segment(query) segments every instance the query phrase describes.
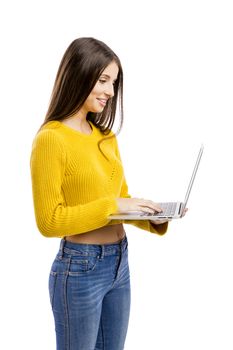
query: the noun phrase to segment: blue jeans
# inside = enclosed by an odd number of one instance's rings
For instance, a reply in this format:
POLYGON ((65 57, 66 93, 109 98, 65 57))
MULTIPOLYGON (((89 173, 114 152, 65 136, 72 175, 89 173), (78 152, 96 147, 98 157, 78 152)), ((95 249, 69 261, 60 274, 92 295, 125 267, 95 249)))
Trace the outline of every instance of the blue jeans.
POLYGON ((49 281, 49 287, 50 297, 55 323, 57 350, 123 350, 128 326, 130 307, 130 282, 128 262, 128 246, 127 237, 124 237, 122 241, 118 243, 99 245, 70 243, 62 238, 59 251, 53 263, 50 274, 49 281))

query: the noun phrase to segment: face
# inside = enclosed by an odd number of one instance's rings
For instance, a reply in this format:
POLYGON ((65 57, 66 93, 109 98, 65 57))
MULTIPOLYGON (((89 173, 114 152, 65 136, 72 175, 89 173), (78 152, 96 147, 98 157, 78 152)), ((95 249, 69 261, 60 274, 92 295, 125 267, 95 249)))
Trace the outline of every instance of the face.
POLYGON ((116 63, 115 62, 111 62, 105 69, 102 73, 90 94, 86 100, 84 104, 82 109, 87 113, 90 112, 98 113, 102 112, 109 98, 112 98, 114 95, 114 84, 117 79, 119 69, 116 63))

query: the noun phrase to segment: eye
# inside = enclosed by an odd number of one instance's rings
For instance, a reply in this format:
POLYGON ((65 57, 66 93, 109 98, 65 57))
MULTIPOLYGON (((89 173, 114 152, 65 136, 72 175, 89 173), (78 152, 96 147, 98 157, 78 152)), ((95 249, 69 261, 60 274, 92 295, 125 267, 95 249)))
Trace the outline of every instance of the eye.
POLYGON ((103 84, 107 81, 103 79, 99 79, 99 81, 102 85, 103 84))

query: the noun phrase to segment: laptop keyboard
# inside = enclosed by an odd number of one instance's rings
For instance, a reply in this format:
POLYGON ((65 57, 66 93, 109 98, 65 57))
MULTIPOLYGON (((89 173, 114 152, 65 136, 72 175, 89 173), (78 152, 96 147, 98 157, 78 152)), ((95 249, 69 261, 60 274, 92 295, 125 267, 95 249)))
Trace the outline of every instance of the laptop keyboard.
POLYGON ((174 216, 176 210, 177 202, 167 202, 165 203, 158 203, 161 208, 164 211, 161 213, 154 213, 156 214, 150 213, 144 213, 141 215, 152 216, 161 215, 161 214, 165 216, 174 216))

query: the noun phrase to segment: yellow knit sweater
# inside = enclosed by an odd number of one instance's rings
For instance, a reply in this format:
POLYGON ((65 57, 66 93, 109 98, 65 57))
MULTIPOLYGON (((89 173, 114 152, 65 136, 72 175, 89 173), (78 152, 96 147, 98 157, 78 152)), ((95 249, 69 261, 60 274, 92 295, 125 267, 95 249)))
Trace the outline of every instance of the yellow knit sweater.
POLYGON ((98 141, 105 137, 101 131, 90 122, 92 133, 88 135, 75 130, 58 121, 52 121, 43 126, 36 136, 33 143, 30 163, 31 167, 32 186, 35 214, 38 229, 46 237, 62 237, 87 232, 108 225, 119 223, 129 223, 153 233, 164 234, 167 229, 167 224, 155 225, 148 220, 144 221, 125 221, 108 220, 108 216, 117 211, 117 203, 116 198, 123 197, 130 197, 125 179, 121 160, 118 148, 116 137, 102 142, 100 146, 109 161, 104 158, 98 147, 98 141))

